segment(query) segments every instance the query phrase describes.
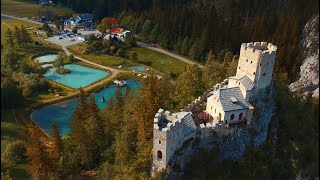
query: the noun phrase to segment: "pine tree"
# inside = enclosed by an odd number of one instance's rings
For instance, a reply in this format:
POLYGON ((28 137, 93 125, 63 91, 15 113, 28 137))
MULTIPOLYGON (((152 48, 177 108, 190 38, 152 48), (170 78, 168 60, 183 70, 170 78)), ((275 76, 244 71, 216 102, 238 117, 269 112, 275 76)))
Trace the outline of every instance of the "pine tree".
POLYGON ((22 39, 22 42, 24 46, 28 43, 32 43, 33 39, 32 41, 32 38, 26 28, 22 25, 20 31, 22 39))
POLYGON ((95 141, 98 146, 101 147, 104 145, 104 124, 102 118, 100 114, 100 110, 97 105, 95 101, 94 96, 92 95, 89 100, 88 107, 89 114, 88 123, 89 129, 88 133, 91 137, 93 141, 95 141))
POLYGON ((52 176, 53 169, 52 160, 51 161, 48 151, 47 153, 47 148, 44 144, 45 136, 43 132, 32 122, 28 125, 28 139, 27 150, 26 154, 29 160, 29 165, 32 176, 36 179, 47 179, 52 176))
POLYGON ((210 51, 209 50, 208 55, 207 62, 214 60, 215 60, 215 56, 213 51, 211 48, 210 51))
POLYGON ((180 37, 180 35, 174 47, 174 51, 178 53, 181 53, 182 45, 182 41, 180 37))
POLYGON ((181 50, 181 54, 186 55, 188 54, 189 50, 189 40, 190 42, 189 37, 185 37, 182 44, 181 50))
POLYGON ((6 32, 6 42, 9 47, 14 48, 15 43, 14 42, 14 38, 12 30, 9 28, 8 28, 6 32))
POLYGON ((51 128, 52 129, 51 133, 51 137, 53 141, 54 145, 54 150, 53 155, 55 160, 58 161, 59 161, 63 154, 64 150, 64 146, 63 141, 60 135, 60 132, 56 123, 52 123, 51 128))
POLYGON ((150 34, 152 30, 152 22, 150 20, 146 20, 143 25, 142 27, 141 36, 142 36, 144 41, 148 42, 150 40, 149 37, 150 34))
POLYGON ((151 42, 156 42, 160 33, 159 27, 157 23, 154 28, 152 30, 150 34, 149 38, 151 42))
POLYGON ((18 47, 22 47, 23 43, 22 35, 20 30, 16 25, 14 28, 13 35, 16 41, 16 43, 20 46, 18 47))
POLYGON ((196 41, 195 39, 195 41, 190 49, 189 53, 187 54, 194 59, 195 59, 199 60, 200 56, 200 46, 198 38, 196 41))

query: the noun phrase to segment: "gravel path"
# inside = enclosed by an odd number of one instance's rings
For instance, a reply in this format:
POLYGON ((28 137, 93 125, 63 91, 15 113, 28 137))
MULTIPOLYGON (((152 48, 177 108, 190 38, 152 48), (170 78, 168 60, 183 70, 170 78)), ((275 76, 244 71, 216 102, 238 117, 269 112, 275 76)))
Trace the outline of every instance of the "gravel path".
POLYGON ((184 57, 173 53, 163 49, 155 47, 152 47, 151 45, 140 42, 137 42, 137 45, 141 47, 147 48, 161 53, 166 54, 175 58, 189 64, 198 64, 200 68, 203 68, 204 66, 188 59, 184 57))

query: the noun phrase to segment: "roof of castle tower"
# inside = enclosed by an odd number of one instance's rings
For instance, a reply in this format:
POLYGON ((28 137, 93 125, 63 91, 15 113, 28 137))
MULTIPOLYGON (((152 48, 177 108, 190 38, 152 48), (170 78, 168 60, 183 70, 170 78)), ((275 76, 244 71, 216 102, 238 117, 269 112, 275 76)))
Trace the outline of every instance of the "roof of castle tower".
POLYGON ((243 109, 248 109, 251 105, 250 103, 246 102, 243 96, 239 87, 236 87, 232 88, 220 89, 220 100, 222 107, 225 112, 228 111, 238 110, 243 109), (234 102, 230 99, 234 99, 235 98, 239 101, 235 102, 234 102))
POLYGON ((254 86, 254 82, 245 75, 243 76, 233 76, 228 78, 232 79, 239 80, 242 85, 243 83, 243 85, 246 89, 247 90, 252 90, 254 86))

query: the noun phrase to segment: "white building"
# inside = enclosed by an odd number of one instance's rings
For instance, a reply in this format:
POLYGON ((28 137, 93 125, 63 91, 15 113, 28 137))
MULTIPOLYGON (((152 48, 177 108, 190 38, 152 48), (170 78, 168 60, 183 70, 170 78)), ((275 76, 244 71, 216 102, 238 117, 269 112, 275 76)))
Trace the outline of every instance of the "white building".
POLYGON ((64 26, 70 28, 87 29, 94 29, 95 27, 95 22, 93 20, 93 15, 91 14, 83 14, 81 15, 76 17, 72 17, 67 20, 64 22, 64 26))
POLYGON ((241 46, 239 61, 236 76, 228 77, 228 85, 223 88, 218 88, 218 90, 212 92, 212 96, 208 97, 206 111, 213 119, 213 125, 228 125, 241 122, 247 122, 249 125, 253 117, 254 107, 249 102, 256 94, 261 89, 263 89, 269 86, 272 80, 273 70, 277 47, 270 43, 262 42, 257 42, 253 43, 243 43, 241 46))
MULTIPOLYGON (((253 43, 243 43, 241 46, 239 61, 236 75, 224 80, 224 81, 215 85, 211 90, 207 99, 207 103, 205 112, 211 117, 212 121, 205 124, 199 124, 200 138, 208 137, 211 130, 214 129, 218 130, 221 127, 229 127, 235 124, 242 123, 250 124, 253 118, 254 107, 250 103, 259 91, 264 89, 271 84, 274 65, 277 47, 270 43, 262 42, 257 42, 253 43)), ((185 112, 171 113, 160 109, 154 118, 153 139, 153 170, 165 169, 176 150, 182 147, 183 143, 196 136, 196 127, 190 112, 185 112)))

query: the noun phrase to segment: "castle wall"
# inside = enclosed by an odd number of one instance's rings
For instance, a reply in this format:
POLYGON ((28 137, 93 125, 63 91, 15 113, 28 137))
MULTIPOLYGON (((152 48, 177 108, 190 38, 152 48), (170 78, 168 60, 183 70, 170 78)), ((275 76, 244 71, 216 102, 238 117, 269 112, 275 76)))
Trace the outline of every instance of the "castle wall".
POLYGON ((242 110, 229 111, 225 113, 225 119, 224 123, 226 124, 226 120, 229 124, 239 121, 240 114, 242 113, 242 117, 241 120, 242 120, 247 117, 248 110, 246 109, 240 109, 242 110), (234 117, 232 121, 231 119, 231 116, 233 113, 234 117))
POLYGON ((236 76, 240 76, 247 75, 249 79, 250 79, 254 82, 259 89, 267 87, 270 83, 272 79, 273 70, 277 47, 270 43, 262 42, 257 42, 253 43, 244 43, 241 45, 239 61, 238 65, 237 70, 236 76))
POLYGON ((158 169, 165 169, 177 149, 181 148, 184 142, 189 138, 195 137, 196 128, 190 113, 183 117, 179 117, 179 116, 175 114, 171 115, 171 113, 166 111, 165 113, 161 110, 159 110, 154 119, 153 142, 153 166, 158 169), (164 118, 172 121, 167 123, 166 127, 160 129, 158 123, 164 118), (162 158, 157 157, 159 156, 158 151, 160 151, 162 155, 162 158))
POLYGON ((216 123, 218 123, 218 119, 217 118, 219 117, 219 113, 221 113, 221 120, 224 120, 225 118, 225 112, 224 112, 222 107, 220 103, 219 102, 218 94, 216 93, 214 94, 207 99, 207 101, 206 112, 211 115, 214 119, 213 121, 216 123))

